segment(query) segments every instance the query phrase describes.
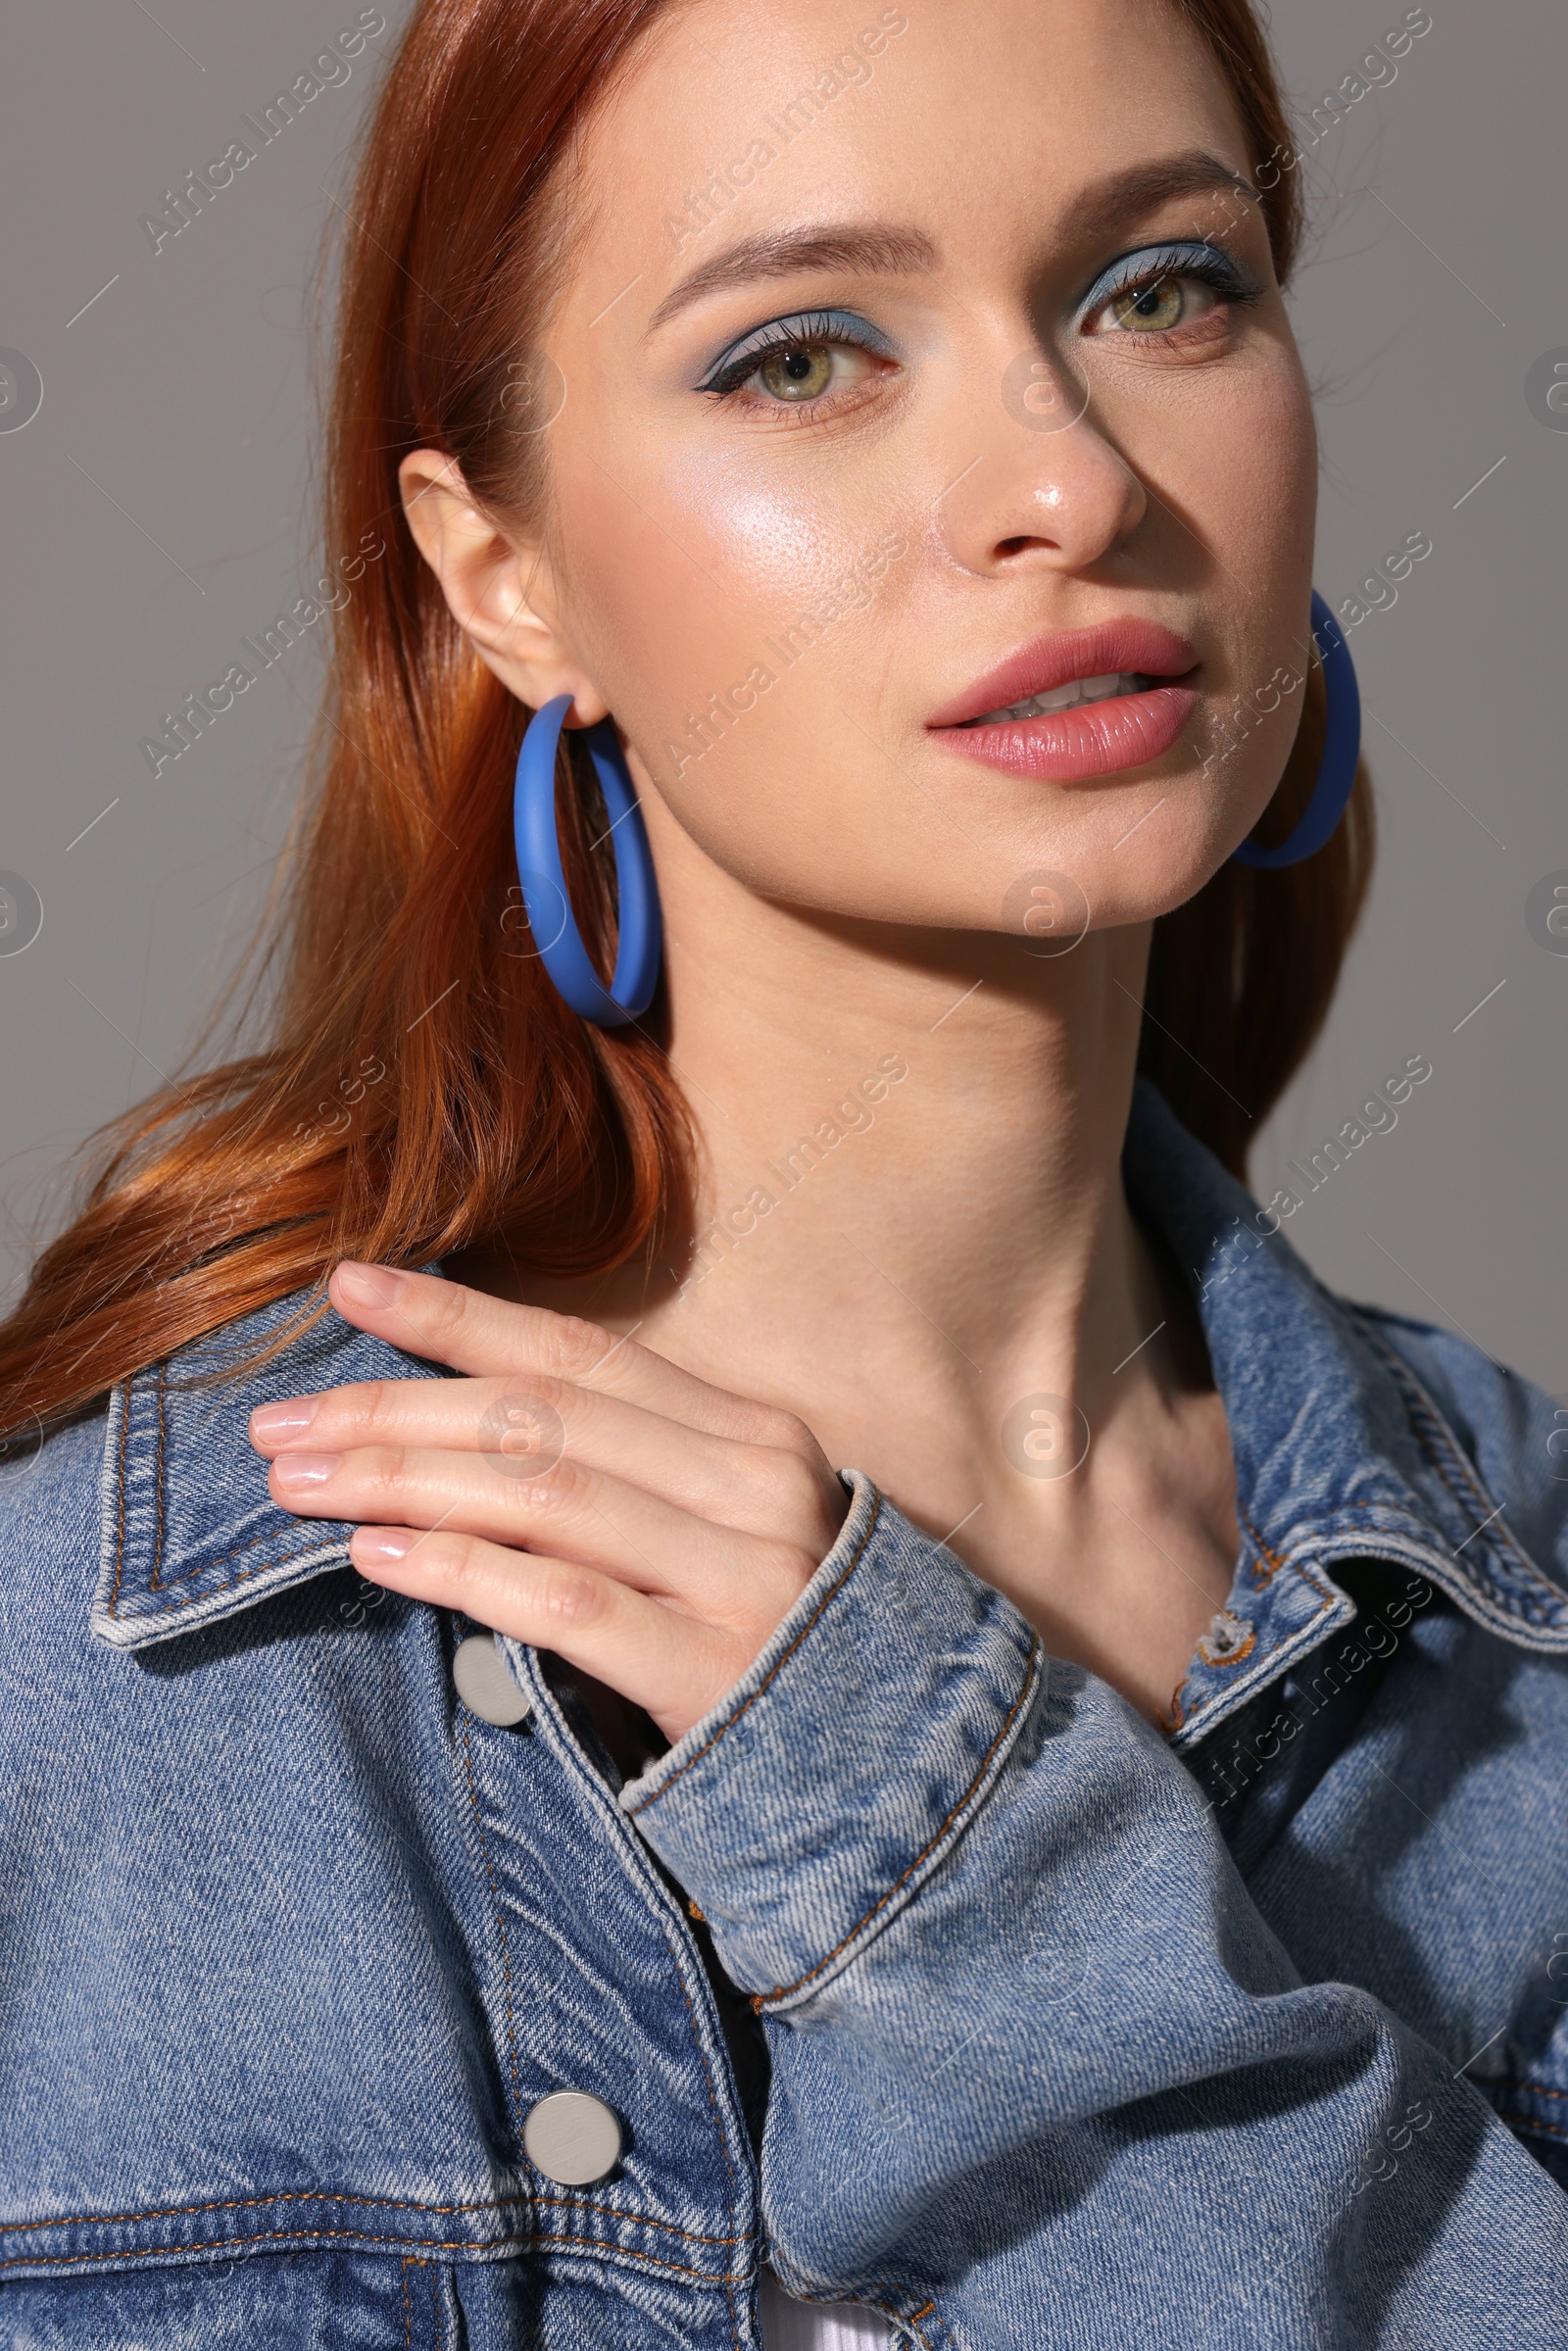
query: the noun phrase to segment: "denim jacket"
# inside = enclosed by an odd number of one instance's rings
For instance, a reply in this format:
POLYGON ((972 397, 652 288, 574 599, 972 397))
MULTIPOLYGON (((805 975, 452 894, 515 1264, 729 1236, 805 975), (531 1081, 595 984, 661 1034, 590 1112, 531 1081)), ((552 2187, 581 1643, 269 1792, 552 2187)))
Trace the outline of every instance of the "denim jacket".
POLYGON ((1232 1587, 1160 1732, 1093 1673, 1049 1657, 1021 1615, 858 1473, 841 1538, 744 1679, 643 1777, 623 1787, 557 1660, 504 1644, 533 1711, 512 1728, 479 1719, 454 1690, 462 1619, 368 1586, 346 1562, 346 1529, 278 1510, 245 1430, 257 1402, 334 1382, 431 1370, 330 1317, 262 1369, 214 1380, 295 1308, 290 1300, 130 1380, 99 1414, 58 1433, 0 1493, 0 2344, 37 2351, 602 2351, 756 2346, 759 2264, 801 2296, 877 2304, 902 2344, 993 2351, 1028 2346, 1568 2345, 1568 1486, 1553 1400, 1450 1333, 1331 1297, 1254 1202, 1140 1082, 1123 1158, 1129 1195, 1190 1272, 1233 1439, 1243 1542, 1232 1587), (620 2118, 621 2156, 596 2182, 566 2186, 530 2164, 523 2131, 538 2100, 585 2090, 620 2118))

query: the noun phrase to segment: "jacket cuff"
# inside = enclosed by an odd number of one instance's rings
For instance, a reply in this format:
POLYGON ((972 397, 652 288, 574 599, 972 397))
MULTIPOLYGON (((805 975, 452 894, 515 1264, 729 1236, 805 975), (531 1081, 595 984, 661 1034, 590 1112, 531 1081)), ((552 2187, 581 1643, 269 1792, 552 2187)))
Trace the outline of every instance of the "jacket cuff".
POLYGON ((1025 1719, 1045 1668, 1040 1642, 1016 1608, 897 1510, 859 1471, 848 1471, 853 1502, 835 1546, 741 1680, 649 1770, 622 1789, 618 1799, 656 1853, 698 1903, 727 1971, 760 2009, 794 2007, 815 1995, 882 1931, 936 1869, 982 1806, 1025 1719))

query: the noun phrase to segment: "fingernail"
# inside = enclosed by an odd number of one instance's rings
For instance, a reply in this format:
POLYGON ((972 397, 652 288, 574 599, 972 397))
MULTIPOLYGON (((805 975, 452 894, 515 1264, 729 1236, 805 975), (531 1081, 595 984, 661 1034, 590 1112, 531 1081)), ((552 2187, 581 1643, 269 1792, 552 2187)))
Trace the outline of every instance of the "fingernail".
POLYGON ((284 1490, 309 1490, 324 1484, 337 1470, 341 1456, 334 1454, 284 1453, 273 1462, 271 1475, 284 1490))
POLYGON ((352 1303, 368 1307, 383 1307, 392 1304, 403 1278, 390 1268, 371 1266, 345 1261, 337 1267, 337 1281, 344 1295, 352 1303))
POLYGON ((252 1412, 250 1426, 253 1440, 270 1441, 304 1432, 316 1416, 320 1400, 318 1396, 306 1396, 259 1407, 252 1412))
POLYGON ((361 1527, 354 1532, 350 1546, 351 1559, 358 1564, 400 1560, 411 1550, 417 1539, 410 1530, 374 1527, 361 1527))

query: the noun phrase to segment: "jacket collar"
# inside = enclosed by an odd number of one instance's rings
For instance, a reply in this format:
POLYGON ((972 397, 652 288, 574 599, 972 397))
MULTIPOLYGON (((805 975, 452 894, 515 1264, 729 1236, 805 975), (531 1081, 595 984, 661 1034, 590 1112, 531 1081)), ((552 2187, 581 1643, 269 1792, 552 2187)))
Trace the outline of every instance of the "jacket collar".
MULTIPOLYGON (((1137 1080, 1122 1167, 1132 1204, 1162 1233, 1191 1283, 1232 1434, 1244 1542, 1229 1608, 1196 1657, 1169 1724, 1179 1745, 1200 1735, 1355 1613, 1328 1569, 1348 1557, 1380 1557, 1428 1579, 1489 1629, 1533 1649, 1568 1651, 1568 1595, 1544 1577, 1515 1540, 1433 1399, 1366 1319, 1328 1293, 1250 1195, 1177 1120, 1156 1088, 1137 1080)), ((134 1649, 211 1623, 347 1561, 348 1525, 299 1519, 275 1505, 246 1429, 251 1409, 266 1401, 354 1380, 442 1376, 438 1369, 352 1327, 329 1309, 300 1338, 287 1335, 308 1301, 298 1293, 138 1374, 111 1397, 100 1491, 100 1564, 91 1630, 109 1644, 134 1649)))
POLYGON ((1124 1181, 1133 1206, 1163 1233, 1194 1293, 1231 1432, 1244 1546, 1228 1610, 1200 1650, 1177 1697, 1170 1728, 1185 1745, 1353 1616, 1354 1606, 1327 1571, 1339 1560, 1374 1557, 1410 1568, 1491 1631, 1534 1650, 1568 1651, 1568 1593, 1546 1578, 1518 1543, 1433 1398, 1368 1317, 1327 1292, 1270 1215, 1177 1120, 1157 1089, 1138 1079, 1123 1158, 1124 1181))
POLYGON ((137 1648, 212 1623, 323 1571, 348 1565, 348 1524, 297 1518, 274 1503, 267 1486, 268 1465, 248 1442, 248 1415, 260 1404, 345 1382, 440 1375, 435 1368, 346 1323, 331 1308, 301 1337, 287 1336, 311 1301, 300 1292, 237 1322, 136 1376, 111 1396, 100 1488, 100 1557, 90 1629, 117 1648, 137 1648), (257 1365, 252 1359, 282 1341, 280 1351, 257 1365))

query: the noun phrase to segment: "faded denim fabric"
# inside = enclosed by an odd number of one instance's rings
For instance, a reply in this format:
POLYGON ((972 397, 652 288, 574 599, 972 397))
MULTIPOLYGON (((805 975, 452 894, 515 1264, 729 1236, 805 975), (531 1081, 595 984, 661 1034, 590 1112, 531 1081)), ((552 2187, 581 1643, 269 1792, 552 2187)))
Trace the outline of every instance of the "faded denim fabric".
POLYGON ((559 1663, 506 1643, 534 1714, 509 1730, 470 1715, 451 1679, 464 1620, 379 1592, 346 1565, 346 1530, 278 1511, 244 1432, 254 1404, 336 1381, 430 1371, 330 1316, 263 1368, 214 1380, 289 1319, 290 1301, 136 1378, 0 1486, 0 2340, 27 2351, 339 2350, 755 2351, 760 2263, 799 2295, 879 2306, 902 2342, 967 2351, 1190 2341, 1225 2347, 1568 2345, 1568 1497, 1553 1400, 1446 1332, 1336 1299, 1142 1081, 1123 1160, 1130 1196, 1191 1275, 1233 1437, 1244 1540, 1229 1604, 1201 1645, 1163 1737, 1096 1676, 1048 1657, 1020 1614, 857 1474, 841 1540, 745 1678, 680 1743, 623 1788, 559 1663), (623 2159, 594 2186, 564 2189, 529 2167, 521 2131, 534 2101, 562 2086, 592 2091, 623 2118, 623 2159))

